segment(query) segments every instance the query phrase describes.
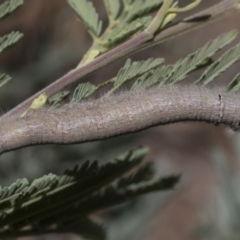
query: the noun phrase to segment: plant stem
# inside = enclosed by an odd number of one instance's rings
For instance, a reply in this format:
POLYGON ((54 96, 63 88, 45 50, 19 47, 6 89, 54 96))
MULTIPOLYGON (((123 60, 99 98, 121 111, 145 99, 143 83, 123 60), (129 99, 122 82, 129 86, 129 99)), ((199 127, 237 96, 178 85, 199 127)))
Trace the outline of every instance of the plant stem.
POLYGON ((151 23, 145 30, 147 32, 151 34, 155 34, 162 24, 167 13, 169 8, 170 8, 173 2, 173 0, 165 0, 162 6, 156 15, 151 23))

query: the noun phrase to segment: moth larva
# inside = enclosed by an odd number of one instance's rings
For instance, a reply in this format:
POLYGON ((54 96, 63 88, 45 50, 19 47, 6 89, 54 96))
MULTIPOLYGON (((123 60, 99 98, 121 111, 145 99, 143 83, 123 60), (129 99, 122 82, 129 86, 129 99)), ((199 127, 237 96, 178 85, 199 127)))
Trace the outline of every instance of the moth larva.
POLYGON ((182 121, 204 121, 216 124, 225 124, 236 130, 239 128, 240 116, 240 97, 236 94, 232 93, 228 93, 220 89, 210 89, 205 87, 187 86, 166 86, 147 90, 141 90, 128 91, 118 94, 83 103, 77 103, 65 104, 60 109, 51 110, 44 108, 29 111, 27 115, 23 118, 19 116, 0 120, 0 153, 22 147, 31 145, 52 143, 61 144, 66 144, 79 143, 107 138, 127 133, 134 132, 158 125, 182 121))

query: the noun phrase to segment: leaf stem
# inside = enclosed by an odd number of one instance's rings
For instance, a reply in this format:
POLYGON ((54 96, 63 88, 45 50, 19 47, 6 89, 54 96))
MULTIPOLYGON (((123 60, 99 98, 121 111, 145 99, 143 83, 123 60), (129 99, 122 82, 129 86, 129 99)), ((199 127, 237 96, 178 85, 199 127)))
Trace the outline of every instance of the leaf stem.
POLYGON ((185 7, 181 8, 170 8, 168 9, 168 13, 176 13, 185 12, 191 10, 197 6, 201 3, 201 0, 195 0, 195 1, 191 3, 185 7))
POLYGON ((151 23, 145 30, 145 32, 146 32, 153 35, 155 34, 162 24, 168 12, 168 10, 171 6, 173 2, 173 0, 165 0, 162 6, 156 15, 151 23))

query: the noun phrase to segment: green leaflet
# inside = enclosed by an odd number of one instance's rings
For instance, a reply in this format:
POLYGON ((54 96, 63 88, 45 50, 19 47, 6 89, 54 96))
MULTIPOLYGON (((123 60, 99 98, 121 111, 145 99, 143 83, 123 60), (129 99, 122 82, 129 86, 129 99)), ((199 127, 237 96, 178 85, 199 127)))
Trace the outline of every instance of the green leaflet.
POLYGON ((31 195, 31 197, 36 196, 36 193, 39 193, 48 190, 55 184, 57 180, 57 176, 53 174, 49 174, 37 179, 35 179, 30 185, 27 179, 20 179, 16 181, 17 182, 13 184, 9 187, 5 187, 2 191, 4 192, 1 196, 0 206, 0 210, 2 210, 8 206, 8 207, 12 206, 17 203, 20 203, 24 201, 24 199, 28 199, 31 195))
POLYGON ((206 85, 213 81, 213 80, 223 72, 229 68, 229 67, 235 63, 240 60, 240 44, 237 45, 229 50, 224 54, 216 61, 207 68, 202 75, 195 83, 195 84, 200 85, 206 85))
POLYGON ((6 17, 11 13, 15 11, 18 7, 22 5, 24 1, 22 0, 10 0, 6 1, 0 5, 0 19, 2 19, 6 17))
POLYGON ((101 39, 101 45, 104 45, 102 46, 110 48, 112 47, 119 43, 120 43, 127 39, 131 37, 135 34, 141 31, 147 27, 150 23, 152 19, 152 17, 148 16, 146 17, 140 18, 128 23, 123 22, 116 25, 115 26, 112 30, 101 39))
POLYGON ((96 86, 92 84, 87 82, 88 83, 83 83, 79 84, 77 88, 75 90, 73 94, 72 101, 70 102, 79 102, 84 98, 88 97, 94 93, 97 87, 96 86))
POLYGON ((8 200, 13 196, 21 193, 21 191, 23 191, 26 186, 28 186, 29 183, 28 183, 27 179, 23 178, 25 179, 19 179, 14 183, 8 187, 2 188, 4 189, 0 188, 0 208, 1 210, 1 206, 5 199, 9 199, 8 200))
POLYGON ((152 17, 148 16, 146 17, 144 16, 158 9, 161 5, 163 1, 164 0, 155 0, 151 1, 139 0, 137 1, 128 1, 126 4, 128 5, 127 10, 122 13, 121 17, 121 21, 112 28, 101 40, 101 44, 108 47, 112 47, 117 44, 122 42, 126 39, 131 37, 133 35, 144 29, 149 25, 152 20, 152 17))
POLYGON ((126 17, 125 19, 124 17, 124 21, 128 22, 128 23, 136 19, 159 9, 163 2, 163 0, 150 0, 152 1, 146 0, 136 0, 132 2, 130 6, 131 6, 128 10, 126 17))
POLYGON ((18 41, 23 37, 23 34, 19 32, 11 32, 10 34, 4 35, 4 36, 0 38, 0 53, 2 52, 14 44, 18 41))
POLYGON ((227 91, 232 92, 238 91, 240 88, 240 73, 238 73, 234 78, 228 85, 227 87, 227 91))
MULTIPOLYGON (((53 187, 56 183, 58 179, 58 177, 54 174, 49 173, 49 174, 42 177, 34 180, 28 187, 29 188, 25 188, 20 199, 26 198, 32 195, 34 195, 34 197, 36 193, 45 189, 48 189, 53 187)), ((14 203, 16 204, 19 199, 14 203)))
POLYGON ((137 78, 134 82, 134 83, 131 88, 132 90, 137 89, 146 89, 149 83, 150 84, 151 84, 149 80, 148 82, 149 77, 150 79, 151 77, 152 76, 154 71, 152 70, 150 71, 145 73, 137 78))
POLYGON ((122 2, 119 0, 104 0, 106 11, 109 19, 109 23, 102 35, 100 36, 101 31, 102 27, 102 22, 97 19, 99 19, 95 9, 92 4, 86 0, 67 0, 71 6, 79 16, 81 21, 86 27, 94 39, 92 47, 89 50, 85 55, 81 61, 80 66, 90 62, 98 56, 106 52, 115 46, 121 43, 130 38, 136 34, 147 28, 152 20, 152 16, 148 15, 159 9, 163 2, 163 0, 153 0, 149 1, 145 0, 126 0, 122 2))
POLYGON ((102 29, 102 21, 99 20, 99 17, 92 3, 86 0, 68 0, 68 2, 73 9, 78 15, 80 19, 86 27, 91 35, 94 37, 96 37, 100 36, 102 29))
POLYGON ((109 85, 112 85, 114 82, 114 80, 112 79, 109 80, 104 82, 96 86, 88 82, 87 83, 83 83, 79 84, 79 85, 75 90, 73 96, 71 100, 71 103, 77 102, 81 102, 84 98, 87 98, 93 95, 97 92, 103 89, 109 85))
POLYGON ((132 88, 132 89, 141 88, 146 89, 155 85, 161 85, 164 80, 169 76, 172 70, 172 65, 165 65, 155 69, 147 75, 143 75, 139 78, 135 82, 132 88))
POLYGON ((11 80, 11 77, 8 75, 4 74, 0 74, 0 88, 5 85, 5 84, 11 80))
POLYGON ((198 69, 199 64, 201 66, 204 61, 212 56, 219 50, 228 44, 235 39, 237 35, 237 31, 231 31, 231 32, 224 34, 221 35, 217 38, 211 41, 210 41, 203 47, 197 51, 189 55, 185 58, 180 60, 172 66, 172 72, 169 76, 169 77, 164 80, 164 83, 170 84, 174 84, 179 82, 185 78, 188 74, 197 69, 198 69))
POLYGON ((135 61, 133 62, 129 59, 126 61, 125 66, 120 69, 117 76, 116 75, 116 79, 114 83, 114 87, 106 94, 111 94, 122 86, 127 82, 128 82, 144 74, 148 74, 148 72, 156 68, 161 65, 164 61, 164 59, 162 58, 155 58, 157 59, 150 58, 150 59, 143 61, 135 61))
POLYGON ((61 91, 57 93, 47 99, 47 103, 49 108, 52 109, 59 107, 63 99, 67 97, 68 96, 70 92, 68 91, 61 91))
POLYGON ((118 16, 120 11, 121 6, 120 1, 121 0, 104 0, 105 7, 107 11, 107 13, 110 19, 114 19, 113 20, 117 19, 118 16))

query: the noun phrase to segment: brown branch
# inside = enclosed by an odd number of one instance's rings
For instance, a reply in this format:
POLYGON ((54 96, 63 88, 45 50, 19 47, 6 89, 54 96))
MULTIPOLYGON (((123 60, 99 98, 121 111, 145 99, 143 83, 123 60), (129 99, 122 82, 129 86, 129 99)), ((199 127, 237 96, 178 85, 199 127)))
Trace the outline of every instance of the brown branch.
POLYGON ((46 109, 30 110, 26 117, 12 117, 0 120, 0 153, 15 149, 32 145, 53 143, 56 144, 70 144, 87 142, 96 140, 100 140, 120 135, 139 131, 153 126, 172 123, 182 121, 203 121, 216 124, 224 124, 229 126, 234 129, 239 129, 240 117, 240 112, 239 95, 232 93, 228 93, 222 90, 209 89, 204 87, 188 86, 181 87, 177 86, 166 86, 149 90, 128 91, 119 95, 108 97, 103 97, 92 102, 82 103, 67 104, 58 109, 51 111, 46 109))
POLYGON ((0 118, 6 118, 15 115, 19 115, 27 109, 30 105, 33 100, 41 94, 46 93, 49 97, 81 78, 123 57, 132 53, 140 50, 157 44, 177 35, 182 34, 195 28, 202 26, 219 18, 223 16, 237 12, 239 3, 237 3, 237 0, 224 0, 218 4, 198 14, 196 14, 185 19, 168 28, 157 35, 152 39, 152 34, 147 31, 141 33, 135 37, 122 44, 106 53, 100 56, 88 64, 81 67, 77 69, 72 70, 62 77, 46 87, 23 102, 5 114, 0 118), (200 22, 201 17, 206 17, 204 16, 208 16, 207 20, 203 18, 200 22))

